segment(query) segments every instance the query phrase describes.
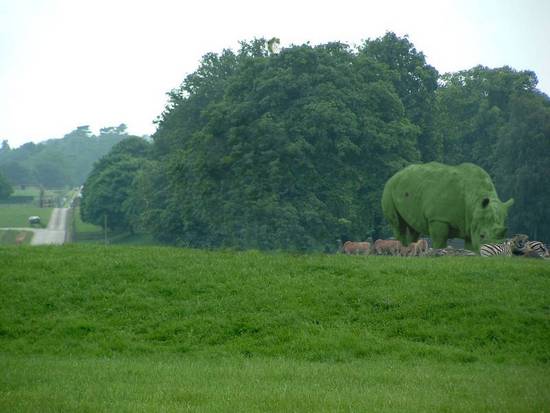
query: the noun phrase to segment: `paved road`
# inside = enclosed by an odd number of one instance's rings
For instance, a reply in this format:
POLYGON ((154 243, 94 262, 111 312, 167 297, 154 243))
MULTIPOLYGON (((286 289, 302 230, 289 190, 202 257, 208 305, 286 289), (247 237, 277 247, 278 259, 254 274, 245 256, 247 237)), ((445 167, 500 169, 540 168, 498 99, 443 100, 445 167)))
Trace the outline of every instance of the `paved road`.
POLYGON ((36 232, 31 242, 31 245, 56 244, 63 244, 65 241, 67 225, 67 214, 70 208, 54 208, 48 224, 47 228, 36 232))
POLYGON ((8 229, 24 231, 30 231, 34 233, 34 235, 31 241, 31 245, 58 244, 62 244, 65 242, 67 226, 67 215, 70 208, 54 208, 47 227, 46 229, 26 228, 27 227, 17 228, 0 228, 1 229, 8 229))

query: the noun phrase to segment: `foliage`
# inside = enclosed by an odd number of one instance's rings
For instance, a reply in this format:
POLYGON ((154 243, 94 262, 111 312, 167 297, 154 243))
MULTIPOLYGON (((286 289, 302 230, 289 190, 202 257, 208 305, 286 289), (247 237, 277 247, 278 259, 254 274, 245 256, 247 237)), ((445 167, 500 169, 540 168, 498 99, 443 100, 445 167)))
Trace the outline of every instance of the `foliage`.
POLYGON ((529 71, 516 71, 508 67, 493 69, 479 66, 467 71, 444 75, 442 85, 437 92, 439 109, 438 126, 444 142, 444 160, 448 163, 472 162, 481 166, 493 176, 502 199, 513 197, 516 203, 509 213, 509 227, 512 233, 527 233, 531 238, 550 242, 550 188, 547 183, 550 158, 550 99, 536 90, 537 79, 534 73, 529 71))
POLYGON ((80 209, 82 220, 89 223, 102 226, 106 223, 108 228, 116 230, 132 229, 128 211, 129 206, 126 201, 132 189, 132 185, 136 174, 142 166, 142 158, 147 156, 149 149, 149 145, 143 138, 131 137, 121 141, 113 147, 109 154, 100 159, 94 166, 84 185, 80 209))
POLYGON ((24 185, 35 184, 47 187, 57 187, 74 186, 82 184, 91 170, 94 162, 109 151, 113 145, 128 136, 125 124, 114 127, 101 128, 99 136, 93 135, 88 126, 80 126, 60 139, 51 139, 39 144, 29 142, 16 149, 10 149, 8 145, 0 151, 0 173, 4 174, 14 185, 24 185))
POLYGON ((13 188, 11 185, 4 176, 0 173, 0 200, 8 198, 13 192, 13 188))
POLYGON ((531 239, 544 240, 550 244, 550 188, 548 180, 550 167, 550 99, 539 94, 526 92, 516 94, 510 98, 510 117, 507 127, 502 130, 502 135, 495 152, 498 161, 496 171, 502 193, 516 198, 515 212, 510 218, 510 227, 514 233, 525 233, 530 235, 531 239))
MULTIPOLYGON (((480 166, 491 175, 501 199, 516 198, 515 206, 509 211, 510 231, 526 233, 532 238, 550 242, 550 188, 546 183, 550 135, 548 116, 549 98, 536 90, 536 74, 507 67, 492 69, 480 66, 441 77, 407 38, 390 33, 378 39, 368 40, 355 49, 343 43, 292 46, 279 51, 263 39, 242 43, 239 50, 205 54, 197 70, 186 77, 181 86, 170 92, 168 105, 158 120, 152 151, 130 155, 137 163, 118 157, 102 178, 104 182, 119 175, 130 190, 120 193, 114 184, 102 194, 93 194, 94 186, 87 187, 88 199, 96 196, 109 204, 111 194, 118 196, 110 208, 118 210, 113 219, 124 227, 149 232, 161 242, 198 247, 223 247, 322 251, 335 251, 338 240, 375 238, 391 236, 379 205, 386 179, 409 164, 434 160, 450 164, 470 162, 480 166)), ((98 217, 88 216, 96 224, 98 217)))
MULTIPOLYGON (((161 118, 154 139, 160 173, 165 179, 159 204, 164 213, 156 216, 158 223, 149 227, 157 237, 192 246, 231 246, 243 248, 321 250, 335 250, 338 238, 378 236, 384 231, 379 202, 384 182, 392 173, 411 162, 418 161, 417 139, 422 129, 408 117, 398 90, 399 80, 368 44, 355 51, 345 44, 333 43, 314 47, 307 45, 289 47, 278 54, 270 53, 264 40, 256 40, 250 43, 243 43, 238 53, 226 50, 221 55, 209 54, 204 57, 199 70, 186 78, 181 87, 171 93, 171 101, 161 118)), ((389 41, 375 50, 393 52, 406 59, 409 54, 418 70, 432 71, 414 49, 404 48, 399 42, 389 41)))
POLYGON ((440 159, 442 154, 442 146, 441 137, 437 134, 435 126, 436 100, 435 92, 439 75, 436 69, 426 63, 425 57, 422 52, 418 52, 406 36, 402 39, 391 32, 380 38, 366 41, 364 47, 366 53, 376 61, 382 63, 388 72, 392 83, 403 104, 407 117, 416 125, 420 127, 420 133, 417 144, 423 162, 427 162, 440 159))

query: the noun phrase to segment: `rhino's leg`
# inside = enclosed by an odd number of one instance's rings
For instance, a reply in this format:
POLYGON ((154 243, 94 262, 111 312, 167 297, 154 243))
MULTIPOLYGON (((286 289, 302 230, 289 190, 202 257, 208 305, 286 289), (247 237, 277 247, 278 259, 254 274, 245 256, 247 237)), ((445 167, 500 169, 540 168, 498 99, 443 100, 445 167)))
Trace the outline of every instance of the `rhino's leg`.
POLYGON ((406 228, 406 233, 404 239, 405 242, 401 242, 405 245, 410 245, 410 243, 415 242, 418 240, 420 234, 412 228, 407 225, 406 228))
POLYGON ((431 221, 429 224, 429 229, 433 244, 433 248, 446 248, 449 232, 449 227, 447 223, 439 221, 431 221))

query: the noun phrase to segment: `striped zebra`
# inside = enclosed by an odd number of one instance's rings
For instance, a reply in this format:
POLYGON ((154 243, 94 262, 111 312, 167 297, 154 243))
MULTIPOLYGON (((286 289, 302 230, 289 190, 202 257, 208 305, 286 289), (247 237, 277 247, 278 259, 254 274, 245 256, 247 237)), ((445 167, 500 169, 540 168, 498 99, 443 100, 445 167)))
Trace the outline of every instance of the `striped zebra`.
POLYGON ((525 249, 531 251, 533 251, 537 253, 542 257, 547 257, 549 256, 549 252, 544 243, 543 243, 539 241, 528 241, 526 244, 525 249))
POLYGON ((504 243, 498 244, 483 244, 480 248, 480 254, 482 257, 501 256, 512 256, 512 250, 510 241, 505 241, 504 243))
POLYGON ((521 234, 515 234, 512 238, 507 240, 503 243, 497 244, 485 244, 481 246, 480 251, 480 255, 483 257, 500 256, 504 256, 523 255, 528 239, 527 235, 521 234))

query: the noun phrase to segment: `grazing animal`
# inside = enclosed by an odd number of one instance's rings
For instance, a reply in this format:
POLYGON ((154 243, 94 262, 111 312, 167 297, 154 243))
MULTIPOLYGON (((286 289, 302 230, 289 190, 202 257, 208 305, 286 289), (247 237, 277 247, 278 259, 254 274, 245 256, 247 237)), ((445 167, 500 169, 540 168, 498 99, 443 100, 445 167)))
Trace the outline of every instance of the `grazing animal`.
POLYGON ((544 257, 544 255, 540 253, 540 252, 536 250, 531 248, 530 246, 526 246, 525 251, 524 249, 522 257, 527 258, 543 259, 544 257))
POLYGON ((342 249, 344 253, 349 254, 347 255, 356 254, 367 254, 367 256, 370 252, 370 243, 368 242, 358 242, 346 241, 343 245, 342 249))
POLYGON ((420 239, 418 242, 418 243, 420 247, 420 251, 421 253, 425 253, 427 252, 429 247, 428 242, 426 239, 420 239))
POLYGON ((427 250, 425 254, 427 256, 440 257, 449 255, 448 254, 448 253, 447 249, 446 249, 431 248, 427 250))
POLYGON ((481 246, 480 251, 480 255, 484 257, 499 256, 510 256, 514 255, 519 256, 524 255, 524 251, 529 238, 524 234, 515 234, 511 239, 507 240, 503 243, 499 244, 485 244, 481 246))
POLYGON ((428 244, 426 240, 424 239, 419 239, 419 240, 415 242, 411 242, 408 247, 408 254, 411 256, 417 256, 426 255, 426 254, 428 250, 428 244))
POLYGON ((21 245, 25 239, 26 237, 26 233, 24 232, 20 232, 22 233, 17 234, 15 240, 16 245, 21 245))
POLYGON ((390 255, 395 256, 401 254, 401 249, 402 243, 398 240, 385 240, 379 239, 375 241, 374 246, 375 253, 378 255, 390 255))
POLYGON ((440 249, 434 249, 428 248, 425 254, 427 256, 441 257, 444 256, 476 256, 477 254, 469 250, 465 249, 458 248, 454 248, 451 246, 447 246, 446 248, 440 249))
POLYGON ((448 238, 461 238, 465 240, 465 249, 478 252, 481 244, 504 238, 507 230, 505 225, 509 207, 513 204, 513 198, 504 203, 500 201, 491 178, 482 168, 468 162, 457 166, 450 166, 435 162, 411 165, 396 173, 386 182, 382 197, 382 208, 385 217, 390 224, 397 239, 406 245, 417 240, 420 234, 429 234, 433 241, 434 248, 440 249, 446 247, 448 238))
POLYGON ((508 241, 498 244, 483 244, 480 249, 480 254, 482 257, 501 256, 512 256, 512 252, 508 241))
POLYGON ((465 249, 458 248, 454 248, 450 246, 449 246, 445 249, 446 251, 448 256, 476 256, 477 254, 469 250, 465 249))
POLYGON ((401 244, 400 247, 399 251, 399 255, 404 257, 417 255, 415 253, 415 243, 411 243, 409 246, 405 246, 401 244))
POLYGON ((539 253, 542 257, 546 257, 549 256, 549 251, 543 243, 539 241, 528 241, 525 248, 531 251, 533 251, 539 253))

